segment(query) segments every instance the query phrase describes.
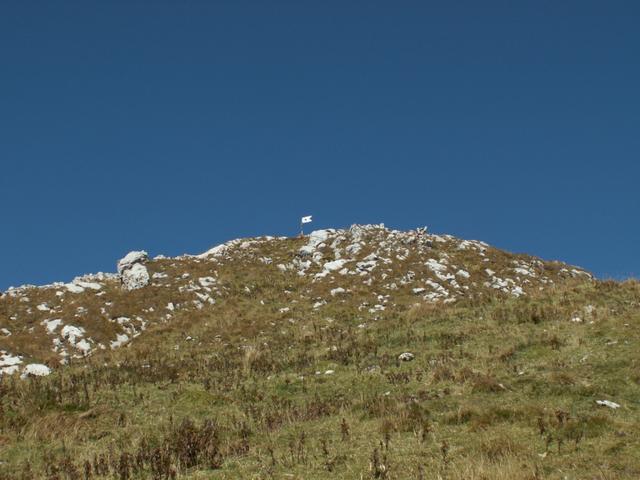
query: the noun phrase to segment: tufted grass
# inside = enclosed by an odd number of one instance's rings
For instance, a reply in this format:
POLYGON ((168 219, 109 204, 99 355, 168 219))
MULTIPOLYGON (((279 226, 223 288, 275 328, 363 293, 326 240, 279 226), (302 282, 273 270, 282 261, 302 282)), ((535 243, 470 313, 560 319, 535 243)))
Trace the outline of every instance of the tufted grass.
POLYGON ((636 281, 612 284, 596 282, 559 288, 533 298, 490 300, 474 305, 456 304, 444 307, 406 305, 373 316, 358 310, 354 302, 331 302, 320 312, 300 303, 291 316, 258 302, 265 297, 276 305, 286 301, 282 284, 255 279, 261 294, 231 297, 212 313, 178 315, 174 322, 155 326, 129 348, 101 353, 45 378, 22 381, 4 377, 0 385, 0 478, 243 478, 345 479, 378 478, 508 479, 569 478, 619 479, 640 477, 638 338, 640 287, 636 281), (570 322, 572 315, 590 303, 597 308, 583 323, 570 322), (615 411, 595 404, 598 399, 609 399, 623 405, 615 411), (396 357, 405 350, 416 354, 414 362, 399 362, 396 357))

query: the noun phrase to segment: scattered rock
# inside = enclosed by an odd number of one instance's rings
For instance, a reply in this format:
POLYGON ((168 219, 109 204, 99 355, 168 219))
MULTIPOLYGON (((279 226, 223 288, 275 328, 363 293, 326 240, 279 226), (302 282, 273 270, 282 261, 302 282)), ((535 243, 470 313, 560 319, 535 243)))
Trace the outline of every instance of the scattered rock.
POLYGON ((61 325, 63 323, 61 319, 53 319, 51 320, 45 320, 41 323, 46 327, 48 334, 52 334, 56 331, 57 327, 61 325))
POLYGON ((15 373, 18 369, 18 365, 22 364, 22 359, 18 356, 14 356, 4 351, 0 350, 0 375, 5 374, 11 374, 15 373))
POLYGON ((35 363, 26 365, 21 375, 21 378, 24 379, 30 376, 48 376, 51 372, 50 368, 43 364, 38 364, 35 363))
POLYGON ((314 247, 307 245, 305 245, 299 249, 299 255, 302 257, 312 256, 314 252, 314 247))
MULTIPOLYGON (((143 331, 147 322, 165 322, 172 318, 174 310, 185 311, 207 308, 216 304, 216 299, 235 295, 215 269, 228 261, 272 265, 273 271, 305 277, 310 281, 307 289, 302 289, 297 299, 293 290, 285 290, 290 306, 275 307, 290 322, 295 322, 289 312, 303 313, 310 304, 317 313, 333 311, 328 298, 336 304, 347 304, 346 297, 360 304, 358 310, 372 315, 355 320, 358 329, 368 328, 365 319, 373 322, 382 311, 393 312, 404 296, 414 294, 417 300, 446 303, 482 295, 519 296, 540 290, 565 278, 590 278, 589 274, 573 268, 546 268, 546 262, 524 256, 505 263, 501 254, 482 242, 463 240, 447 235, 433 235, 422 229, 406 232, 388 229, 381 225, 356 225, 348 229, 317 230, 304 238, 306 245, 292 249, 284 238, 262 237, 229 241, 198 256, 156 257, 167 262, 151 264, 146 251, 131 251, 117 263, 117 274, 98 273, 75 278, 71 283, 56 283, 39 287, 24 285, 0 294, 2 298, 15 298, 14 307, 6 316, 10 322, 0 328, 0 339, 13 334, 43 335, 63 363, 69 358, 79 358, 99 349, 115 348, 127 345, 143 331), (121 283, 123 290, 135 290, 150 284, 149 264, 153 270, 166 270, 153 273, 154 285, 171 295, 174 288, 179 296, 169 303, 170 296, 157 296, 163 303, 156 303, 155 291, 140 297, 148 319, 116 317, 122 305, 108 301, 112 288, 121 283), (85 300, 97 303, 101 315, 94 319, 118 323, 120 327, 109 340, 92 335, 94 310, 76 304, 85 300), (375 294, 363 304, 359 296, 367 290, 375 294), (38 323, 35 327, 27 321, 34 313, 38 323), (72 324, 85 325, 87 332, 72 324), (394 297, 378 295, 386 291, 394 297), (317 296, 326 292, 327 299, 317 296)), ((0 373, 21 373, 24 366, 17 358, 0 351, 0 373)), ((591 304, 572 313, 567 319, 584 323, 596 321, 598 309, 591 304)), ((270 301, 258 298, 259 289, 253 284, 245 289, 251 300, 270 307, 270 301)), ((412 361, 416 356, 406 351, 398 357, 398 361, 412 361)), ((28 352, 21 353, 34 361, 42 361, 28 352)))
POLYGON ((62 328, 61 335, 64 339, 68 340, 71 345, 75 345, 78 339, 83 337, 85 332, 83 328, 67 325, 62 328))
POLYGON ((80 293, 84 292, 84 288, 78 285, 71 283, 69 283, 65 285, 65 288, 71 293, 80 293))
POLYGON ((607 400, 597 400, 596 403, 597 404, 601 406, 605 406, 612 409, 616 409, 620 408, 620 405, 614 402, 607 400))
POLYGON ((75 283, 74 284, 84 289, 98 290, 102 290, 102 285, 96 282, 88 282, 77 280, 73 282, 75 283))
POLYGON ((117 333, 116 340, 110 342, 110 348, 113 349, 119 348, 129 342, 129 336, 125 334, 118 334, 117 333))

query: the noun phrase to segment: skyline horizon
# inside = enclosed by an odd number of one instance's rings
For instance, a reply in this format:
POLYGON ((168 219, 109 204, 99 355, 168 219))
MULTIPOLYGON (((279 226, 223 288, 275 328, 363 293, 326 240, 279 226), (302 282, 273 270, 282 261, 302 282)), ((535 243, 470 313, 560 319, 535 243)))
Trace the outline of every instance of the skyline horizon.
MULTIPOLYGON (((158 257, 175 258, 186 256, 195 257, 215 247, 235 240, 265 237, 274 237, 295 238, 300 237, 300 232, 287 235, 284 231, 278 234, 268 233, 254 236, 229 238, 213 244, 199 252, 186 252, 170 254, 166 254, 161 251, 153 252, 143 247, 138 249, 132 249, 122 253, 121 257, 113 259, 113 268, 110 270, 99 270, 83 272, 78 273, 69 278, 53 280, 47 283, 26 283, 19 285, 10 285, 3 288, 0 285, 0 292, 6 292, 12 289, 16 289, 28 286, 41 287, 58 283, 67 283, 72 282, 74 278, 102 273, 111 274, 116 274, 117 270, 116 266, 119 260, 131 251, 144 251, 149 254, 149 258, 153 259, 158 257)), ((632 279, 639 280, 638 276, 633 274, 623 275, 617 278, 612 276, 602 276, 586 267, 582 265, 573 264, 565 261, 561 258, 545 258, 528 252, 515 250, 510 250, 502 248, 498 245, 487 242, 480 238, 464 238, 453 235, 452 236, 466 240, 475 240, 487 243, 492 247, 514 254, 522 254, 527 255, 547 261, 556 261, 564 263, 570 266, 582 268, 593 274, 596 279, 601 280, 611 280, 622 281, 632 279)), ((375 222, 371 223, 353 223, 348 225, 338 226, 330 226, 326 225, 318 228, 308 227, 304 234, 305 237, 318 230, 325 230, 329 229, 340 230, 347 230, 353 226, 358 225, 381 225, 390 230, 408 231, 426 227, 428 234, 439 235, 451 235, 450 233, 444 232, 432 231, 429 225, 425 225, 403 228, 396 228, 384 222, 375 222)))

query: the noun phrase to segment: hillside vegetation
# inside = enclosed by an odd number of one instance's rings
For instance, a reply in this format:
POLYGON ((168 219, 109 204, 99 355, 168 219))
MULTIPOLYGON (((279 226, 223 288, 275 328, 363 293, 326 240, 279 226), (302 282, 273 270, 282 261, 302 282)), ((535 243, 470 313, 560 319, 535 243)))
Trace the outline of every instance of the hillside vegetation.
POLYGON ((0 472, 0 479, 326 479, 616 479, 640 477, 639 366, 640 283, 599 281, 580 268, 501 251, 483 243, 429 234, 424 231, 398 232, 379 226, 354 226, 348 230, 323 230, 302 238, 261 238, 233 241, 198 256, 152 259, 136 254, 137 276, 131 285, 120 275, 101 274, 80 278, 70 283, 12 289, 0 297, 0 472))

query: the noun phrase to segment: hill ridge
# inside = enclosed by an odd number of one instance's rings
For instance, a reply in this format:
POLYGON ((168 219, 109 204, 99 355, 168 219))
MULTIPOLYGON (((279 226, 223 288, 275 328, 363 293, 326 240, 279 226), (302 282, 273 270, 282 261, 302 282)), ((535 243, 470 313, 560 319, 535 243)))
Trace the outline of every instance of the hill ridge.
POLYGON ((406 304, 435 303, 447 304, 492 295, 515 297, 532 294, 563 282, 593 280, 593 276, 583 269, 555 261, 549 262, 525 254, 513 254, 494 248, 484 242, 428 233, 425 227, 407 231, 388 229, 382 224, 354 225, 349 228, 316 230, 302 237, 281 237, 265 236, 230 240, 197 255, 159 256, 149 259, 146 251, 133 251, 118 262, 117 272, 82 275, 67 283, 11 288, 0 297, 0 374, 42 375, 73 360, 88 357, 99 351, 128 345, 151 326, 169 322, 180 313, 214 311, 219 301, 250 293, 255 279, 297 284, 297 297, 278 303, 277 309, 285 314, 306 302, 314 312, 333 302, 357 302, 358 310, 371 315, 406 304), (233 269, 233 282, 229 273, 217 271, 233 269))

